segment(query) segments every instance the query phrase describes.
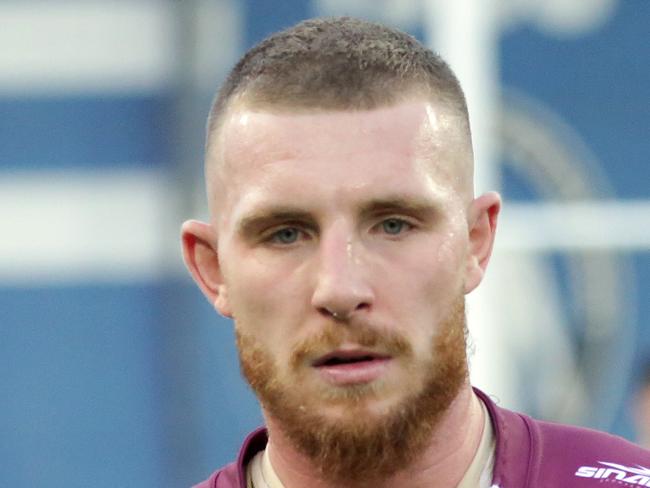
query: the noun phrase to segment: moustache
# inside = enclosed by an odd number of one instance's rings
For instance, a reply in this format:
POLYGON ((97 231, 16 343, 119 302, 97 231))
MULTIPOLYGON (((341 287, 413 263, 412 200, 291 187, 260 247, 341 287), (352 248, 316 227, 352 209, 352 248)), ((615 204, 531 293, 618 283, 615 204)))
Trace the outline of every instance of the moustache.
POLYGON ((412 347, 405 337, 397 332, 376 327, 366 323, 356 322, 355 323, 340 324, 328 323, 318 332, 313 335, 302 340, 292 348, 290 364, 295 368, 303 364, 307 361, 327 354, 345 344, 351 344, 389 356, 412 356, 412 347))

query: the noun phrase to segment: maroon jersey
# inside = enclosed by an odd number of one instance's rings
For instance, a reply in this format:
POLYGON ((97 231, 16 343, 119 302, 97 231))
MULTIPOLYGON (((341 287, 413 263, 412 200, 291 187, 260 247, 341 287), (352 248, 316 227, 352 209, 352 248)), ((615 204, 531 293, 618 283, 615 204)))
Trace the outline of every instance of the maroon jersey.
MULTIPOLYGON (((496 448, 492 484, 493 488, 593 488, 608 486, 601 483, 609 483, 613 486, 633 488, 640 487, 650 487, 650 452, 619 437, 588 429, 535 420, 525 415, 498 407, 487 395, 476 389, 476 393, 486 405, 490 415, 496 438, 496 448)), ((236 461, 215 472, 209 479, 199 484, 194 488, 246 488, 245 466, 267 443, 267 430, 260 428, 249 435, 244 442, 236 461)))

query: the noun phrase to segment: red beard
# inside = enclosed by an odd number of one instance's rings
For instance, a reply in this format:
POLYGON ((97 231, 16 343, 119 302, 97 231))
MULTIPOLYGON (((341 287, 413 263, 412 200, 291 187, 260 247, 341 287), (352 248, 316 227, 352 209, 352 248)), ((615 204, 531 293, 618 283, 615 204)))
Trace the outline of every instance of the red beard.
MULTIPOLYGON (((254 336, 244 333, 238 325, 236 330, 241 370, 265 409, 297 449, 310 459, 323 478, 339 483, 367 482, 373 479, 385 479, 416 460, 430 440, 433 432, 441 417, 456 397, 468 376, 466 349, 466 327, 464 301, 462 295, 455 303, 431 343, 431 357, 426 366, 425 379, 416 391, 407 392, 398 404, 379 415, 370 415, 365 407, 366 401, 374 397, 381 398, 381 387, 377 391, 371 384, 332 391, 323 401, 344 403, 347 415, 342 419, 331 419, 318 411, 318 403, 311 408, 304 407, 310 399, 293 385, 279 377, 274 359, 254 336)), ((390 355, 413 365, 413 350, 409 342, 399 334, 380 331, 368 326, 329 324, 320 334, 296 345, 292 352, 290 366, 297 376, 300 367, 304 368, 305 358, 314 356, 314 352, 333 350, 345 340, 369 348, 378 347, 390 355)))

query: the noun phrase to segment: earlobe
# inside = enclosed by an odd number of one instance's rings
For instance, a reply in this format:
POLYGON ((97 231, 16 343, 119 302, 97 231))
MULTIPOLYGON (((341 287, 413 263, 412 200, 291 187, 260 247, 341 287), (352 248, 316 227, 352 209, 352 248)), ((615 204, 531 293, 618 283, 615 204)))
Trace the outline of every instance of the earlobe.
POLYGON ((216 298, 213 303, 214 308, 223 316, 229 318, 234 318, 233 314, 230 307, 230 303, 228 298, 227 289, 225 285, 221 285, 218 290, 216 298))
POLYGON ((475 289, 481 282, 487 268, 492 251, 496 232, 497 220, 501 205, 501 198, 497 192, 489 192, 473 200, 468 212, 469 246, 466 265, 465 288, 466 294, 475 289))
POLYGON ((227 317, 232 317, 227 294, 227 289, 222 276, 219 260, 219 256, 216 248, 214 231, 211 225, 193 220, 184 223, 181 230, 181 236, 184 261, 192 277, 210 303, 223 315, 227 317))

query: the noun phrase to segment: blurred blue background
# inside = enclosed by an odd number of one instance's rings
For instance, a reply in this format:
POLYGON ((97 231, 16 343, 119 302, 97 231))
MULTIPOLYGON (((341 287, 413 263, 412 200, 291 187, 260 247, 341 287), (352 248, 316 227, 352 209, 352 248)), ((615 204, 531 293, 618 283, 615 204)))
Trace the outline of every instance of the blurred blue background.
MULTIPOLYGON (((203 126, 214 91, 239 55, 266 35, 313 15, 352 14, 391 23, 431 43, 425 1, 359 1, 351 7, 336 1, 261 0, 167 1, 22 1, 0 0, 0 362, 0 486, 178 487, 197 483, 234 456, 245 433, 262 421, 255 400, 239 376, 231 324, 218 316, 183 272, 178 234, 183 219, 206 216, 202 179, 203 126)), ((482 3, 493 12, 493 47, 500 108, 493 121, 498 187, 505 197, 504 238, 497 242, 495 285, 510 300, 495 307, 501 353, 511 356, 517 376, 492 374, 487 389, 503 389, 503 404, 542 417, 591 425, 635 440, 637 433, 630 411, 650 343, 650 171, 647 164, 650 153, 650 45, 647 41, 650 5, 646 0, 538 2, 504 0, 482 3), (561 228, 557 233, 535 227, 539 219, 561 228)))

